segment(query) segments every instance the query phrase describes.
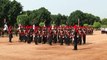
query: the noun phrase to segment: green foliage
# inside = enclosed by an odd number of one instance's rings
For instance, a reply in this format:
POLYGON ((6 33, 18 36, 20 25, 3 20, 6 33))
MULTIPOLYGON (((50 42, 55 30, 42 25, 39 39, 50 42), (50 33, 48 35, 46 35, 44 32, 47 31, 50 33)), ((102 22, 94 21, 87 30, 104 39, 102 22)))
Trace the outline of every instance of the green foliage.
POLYGON ((61 26, 66 26, 66 24, 61 24, 61 26))
POLYGON ((102 28, 107 28, 107 25, 101 25, 102 28))
POLYGON ((39 26, 45 26, 45 23, 44 22, 40 22, 39 26))
POLYGON ((92 14, 85 13, 81 12, 83 11, 77 10, 73 12, 72 12, 69 17, 67 23, 68 21, 68 25, 75 25, 76 24, 77 26, 78 22, 78 18, 80 20, 79 23, 82 27, 84 23, 85 24, 91 25, 95 22, 93 21, 99 22, 100 20, 101 19, 97 16, 92 15, 92 14))
POLYGON ((83 26, 88 26, 88 24, 84 24, 83 26))
POLYGON ((37 16, 36 17, 37 21, 38 19, 40 24, 40 22, 45 22, 45 25, 48 26, 50 25, 51 19, 51 14, 46 8, 42 7, 36 11, 37 16))
POLYGON ((9 18, 8 16, 9 20, 9 24, 15 25, 14 24, 16 23, 16 19, 18 15, 19 15, 22 10, 22 5, 15 0, 13 0, 10 5, 9 8, 10 6, 9 12, 8 10, 9 18))
POLYGON ((93 26, 96 30, 97 29, 101 27, 101 23, 99 22, 94 22, 93 26))
POLYGON ((105 19, 102 19, 101 23, 103 24, 101 25, 107 25, 107 18, 103 18, 105 19))
POLYGON ((19 15, 17 18, 17 23, 19 24, 26 25, 30 25, 29 21, 30 23, 30 21, 27 15, 19 15))
POLYGON ((64 15, 59 14, 57 15, 51 15, 51 19, 52 19, 51 23, 55 22, 53 23, 57 26, 58 26, 62 24, 66 24, 68 17, 64 15))
POLYGON ((22 5, 18 2, 14 0, 13 1, 7 0, 0 0, 0 17, 1 27, 3 24, 3 19, 6 19, 8 24, 11 25, 9 24, 13 25, 16 24, 16 18, 20 13, 22 10, 22 5))
MULTIPOLYGON (((78 19, 82 22, 81 20, 83 20, 84 16, 82 11, 78 10, 77 10, 73 12, 72 12, 69 17, 68 20, 68 25, 76 25, 74 24, 78 25, 78 19)), ((80 24, 82 25, 81 22, 80 24)))

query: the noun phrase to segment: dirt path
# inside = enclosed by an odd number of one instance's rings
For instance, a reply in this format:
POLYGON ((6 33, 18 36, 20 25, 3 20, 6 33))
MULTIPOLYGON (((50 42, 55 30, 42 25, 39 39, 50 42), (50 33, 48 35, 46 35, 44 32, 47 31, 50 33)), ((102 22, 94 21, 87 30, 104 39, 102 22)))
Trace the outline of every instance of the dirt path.
POLYGON ((22 43, 18 42, 18 38, 16 37, 14 37, 13 41, 14 39, 13 43, 9 43, 8 40, 8 38, 7 37, 1 38, 0 36, 0 60, 107 60, 107 35, 105 34, 101 34, 100 31, 95 31, 93 35, 88 35, 87 38, 87 44, 85 45, 80 45, 79 44, 78 49, 77 51, 71 50, 73 49, 73 45, 69 46, 63 45, 65 46, 61 46, 57 44, 58 45, 49 46, 51 45, 45 44, 35 45, 34 43, 28 44, 26 43, 22 43))

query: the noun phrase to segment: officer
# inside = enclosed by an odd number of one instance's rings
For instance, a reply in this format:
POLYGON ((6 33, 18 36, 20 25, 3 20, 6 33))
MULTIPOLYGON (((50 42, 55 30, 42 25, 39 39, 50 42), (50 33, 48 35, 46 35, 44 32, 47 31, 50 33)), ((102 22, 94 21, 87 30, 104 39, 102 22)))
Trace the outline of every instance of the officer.
POLYGON ((9 26, 8 32, 9 36, 9 42, 12 42, 13 35, 12 32, 12 26, 9 26))
POLYGON ((77 30, 75 28, 74 35, 74 50, 77 50, 77 45, 78 41, 77 40, 77 30))
POLYGON ((86 34, 85 29, 81 30, 83 31, 83 44, 86 44, 86 34))

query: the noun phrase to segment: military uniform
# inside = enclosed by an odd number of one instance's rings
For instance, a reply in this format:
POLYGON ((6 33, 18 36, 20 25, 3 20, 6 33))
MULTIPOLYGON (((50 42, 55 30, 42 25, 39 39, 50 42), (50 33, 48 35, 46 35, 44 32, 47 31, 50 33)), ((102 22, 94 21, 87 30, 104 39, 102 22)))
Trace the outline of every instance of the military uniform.
POLYGON ((77 42, 78 44, 77 37, 77 33, 78 32, 74 31, 74 50, 77 50, 77 42))
POLYGON ((61 31, 60 30, 59 39, 60 45, 63 45, 64 36, 63 33, 65 32, 61 31))
POLYGON ((83 32, 83 44, 86 44, 86 33, 84 29, 83 32))
POLYGON ((49 44, 52 45, 52 32, 49 32, 47 35, 47 39, 49 44))
POLYGON ((56 43, 57 43, 57 32, 58 31, 54 30, 52 36, 53 34, 53 42, 56 43))
POLYGON ((9 37, 9 42, 12 42, 13 35, 12 32, 12 27, 10 26, 8 31, 9 37))
POLYGON ((70 36, 68 31, 66 31, 64 35, 65 35, 65 39, 64 37, 65 43, 66 45, 70 45, 70 36))
POLYGON ((27 43, 29 43, 30 44, 33 40, 33 31, 34 30, 30 29, 28 35, 28 39, 27 43))
POLYGON ((78 39, 80 46, 82 43, 82 34, 81 30, 79 30, 78 35, 78 39))
POLYGON ((38 33, 39 32, 35 31, 35 35, 34 40, 35 44, 38 45, 38 33))

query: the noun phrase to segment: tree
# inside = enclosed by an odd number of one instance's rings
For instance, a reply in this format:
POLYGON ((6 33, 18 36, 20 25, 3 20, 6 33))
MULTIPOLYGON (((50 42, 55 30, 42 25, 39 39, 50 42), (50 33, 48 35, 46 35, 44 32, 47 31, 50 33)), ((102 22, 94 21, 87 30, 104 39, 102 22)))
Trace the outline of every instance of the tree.
POLYGON ((107 18, 103 18, 105 19, 102 19, 101 24, 103 25, 107 25, 107 18))
POLYGON ((36 11, 37 16, 36 17, 37 21, 38 19, 40 24, 40 22, 45 22, 45 26, 49 26, 51 21, 51 14, 46 8, 42 7, 36 11))
POLYGON ((2 20, 6 19, 7 22, 10 26, 10 24, 14 26, 14 25, 16 22, 16 18, 20 13, 22 10, 22 5, 16 1, 14 0, 13 1, 7 0, 0 0, 0 19, 1 25, 0 26, 3 26, 3 22, 5 22, 2 20))
POLYGON ((81 12, 83 11, 77 10, 73 12, 72 12, 69 17, 67 23, 68 21, 68 25, 77 25, 78 23, 78 19, 79 21, 79 25, 83 26, 83 24, 93 25, 94 21, 99 22, 100 22, 100 17, 92 15, 93 14, 85 13, 81 12))
POLYGON ((18 2, 15 0, 13 0, 10 5, 9 7, 10 7, 9 11, 8 12, 9 16, 8 14, 9 22, 9 24, 14 25, 16 22, 17 16, 21 13, 22 9, 22 5, 18 2))
POLYGON ((94 21, 99 22, 100 22, 100 17, 96 16, 93 15, 88 13, 84 13, 84 18, 83 23, 87 23, 89 25, 93 25, 94 21))
POLYGON ((69 17, 67 23, 68 21, 68 25, 77 25, 78 23, 78 18, 80 21, 80 25, 83 25, 82 21, 83 22, 82 20, 84 19, 84 15, 82 11, 78 10, 77 10, 73 12, 72 12, 69 17))
POLYGON ((0 26, 3 26, 4 20, 5 18, 7 21, 8 17, 8 13, 10 6, 9 8, 10 4, 10 1, 8 0, 0 0, 0 26))
POLYGON ((68 17, 68 16, 63 15, 60 14, 56 15, 51 15, 51 20, 52 18, 51 23, 52 25, 53 23, 57 26, 64 24, 66 25, 66 24, 68 17))
POLYGON ((30 23, 30 21, 27 15, 19 15, 17 18, 17 24, 26 25, 30 25, 29 21, 30 23))
POLYGON ((99 22, 94 22, 93 26, 95 29, 99 29, 101 27, 101 23, 99 22))

